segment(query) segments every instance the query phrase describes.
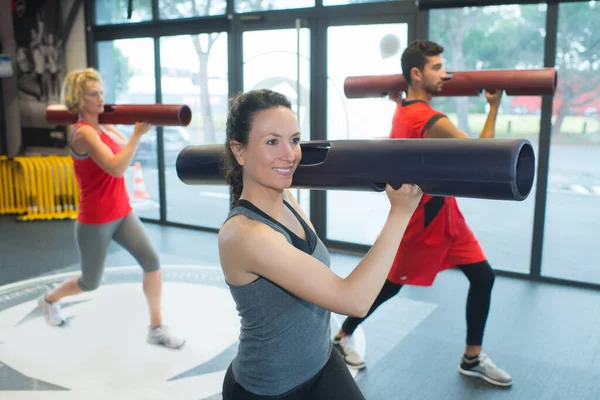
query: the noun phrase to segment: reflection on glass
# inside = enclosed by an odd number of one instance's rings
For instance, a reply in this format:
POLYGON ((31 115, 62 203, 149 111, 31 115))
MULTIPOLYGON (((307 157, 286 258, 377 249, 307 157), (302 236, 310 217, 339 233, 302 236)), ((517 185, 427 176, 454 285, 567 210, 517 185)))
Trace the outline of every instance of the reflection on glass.
MULTIPOLYGON (((386 98, 376 99, 347 99, 344 94, 343 86, 345 78, 349 76, 395 74, 401 72, 400 56, 407 43, 408 24, 382 24, 378 25, 344 26, 328 28, 328 42, 327 133, 328 139, 334 140, 347 139, 369 139, 389 137, 392 117, 395 109, 395 103, 386 98)), ((329 190, 327 194, 327 239, 370 245, 374 242, 381 229, 389 211, 389 201, 384 193, 339 191, 329 190)))
POLYGON ((559 12, 556 63, 559 78, 557 92, 554 97, 548 190, 542 264, 542 275, 596 283, 600 283, 600 268, 597 260, 599 253, 596 239, 600 220, 600 166, 598 160, 600 156, 600 63, 598 47, 600 33, 596 27, 600 17, 600 5, 596 2, 559 4, 559 12))
POLYGON ((101 25, 127 23, 135 23, 143 21, 148 21, 152 19, 152 11, 151 0, 133 0, 132 5, 132 14, 130 19, 127 18, 128 6, 128 0, 95 0, 95 14, 96 24, 101 25))
MULTIPOLYGON (((97 43, 98 56, 98 69, 102 76, 104 82, 105 102, 115 104, 154 104, 156 100, 156 95, 154 71, 154 47, 152 38, 126 39, 97 43)), ((143 136, 131 165, 125 175, 126 184, 131 200, 131 205, 138 216, 153 219, 159 219, 159 191, 158 184, 156 142, 156 128, 153 128, 143 136)), ((129 139, 133 131, 134 125, 116 125, 118 129, 129 139)))
MULTIPOLYGON (((443 57, 446 71, 457 71, 506 68, 511 69, 542 68, 545 30, 546 5, 533 5, 529 6, 510 5, 430 11, 429 38, 444 47, 443 57)), ((535 190, 535 181, 534 189, 524 202, 495 201, 459 198, 458 202, 468 223, 480 242, 492 266, 496 269, 529 272, 530 266, 535 190)), ((504 94, 496 124, 496 139, 524 138, 531 141, 537 157, 539 137, 541 97, 512 97, 504 94)), ((445 113, 454 124, 473 138, 480 136, 489 109, 483 94, 478 97, 459 97, 435 98, 432 102, 433 107, 445 113)))
MULTIPOLYGON (((296 29, 288 29, 261 31, 244 32, 243 37, 244 47, 243 51, 244 91, 249 91, 255 89, 270 89, 283 94, 292 102, 292 107, 298 118, 300 127, 302 141, 309 141, 311 136, 310 129, 310 30, 302 27, 299 38, 300 49, 298 57, 298 37, 296 29)), ((294 194, 305 213, 310 216, 310 190, 293 190, 294 194)))
POLYGON ((247 0, 233 0, 235 5, 235 12, 242 13, 260 11, 278 10, 302 8, 311 7, 315 7, 315 0, 269 0, 265 1, 247 0))
POLYGON ((358 4, 365 3, 383 2, 400 1, 408 1, 406 0, 323 0, 323 6, 340 5, 358 4))
POLYGON ((225 14, 227 1, 225 0, 212 0, 207 1, 199 0, 159 0, 159 14, 161 19, 171 19, 220 15, 225 14))
POLYGON ((183 184, 178 177, 175 166, 177 155, 185 146, 224 143, 225 137, 225 125, 228 109, 227 36, 227 32, 218 33, 164 37, 160 39, 162 102, 166 104, 186 104, 192 109, 192 120, 187 127, 163 127, 167 206, 167 217, 169 221, 212 228, 219 228, 224 221, 229 210, 229 190, 227 186, 192 186, 183 184))

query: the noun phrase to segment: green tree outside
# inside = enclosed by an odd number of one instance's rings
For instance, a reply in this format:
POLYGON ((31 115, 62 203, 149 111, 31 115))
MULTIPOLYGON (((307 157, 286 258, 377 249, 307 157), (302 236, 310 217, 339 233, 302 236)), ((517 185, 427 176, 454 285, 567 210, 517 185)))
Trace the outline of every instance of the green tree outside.
POLYGON ((125 56, 118 47, 114 46, 113 47, 115 64, 117 67, 115 71, 115 78, 114 82, 115 94, 115 98, 119 98, 122 94, 128 91, 128 87, 129 79, 134 75, 134 71, 130 68, 128 57, 125 56))
MULTIPOLYGON (((430 13, 430 39, 445 46, 446 70, 464 70, 508 68, 543 68, 545 25, 545 5, 508 5, 504 6, 476 7, 446 10, 435 10, 430 13)), ((585 126, 574 128, 579 123, 571 116, 574 107, 587 105, 595 99, 600 89, 599 61, 600 47, 600 35, 593 28, 594 21, 600 21, 600 6, 594 2, 560 4, 556 64, 559 80, 556 96, 558 100, 553 121, 553 134, 598 130, 598 123, 591 118, 585 126)), ((435 99, 440 109, 456 112, 458 127, 470 134, 468 113, 484 113, 485 102, 463 98, 435 99)))

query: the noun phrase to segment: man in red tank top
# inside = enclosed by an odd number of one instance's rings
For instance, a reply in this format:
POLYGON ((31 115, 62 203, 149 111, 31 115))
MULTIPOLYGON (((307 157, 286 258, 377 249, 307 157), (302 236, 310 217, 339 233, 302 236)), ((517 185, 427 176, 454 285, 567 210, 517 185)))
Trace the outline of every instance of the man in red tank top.
MULTIPOLYGON (((349 338, 359 324, 363 322, 377 307, 397 294, 404 284, 424 286, 431 286, 440 271, 456 267, 462 270, 470 282, 466 308, 467 326, 466 348, 460 363, 459 370, 464 375, 477 377, 496 385, 507 386, 513 384, 510 375, 496 366, 482 350, 483 333, 489 312, 491 295, 495 274, 479 244, 460 211, 455 198, 423 195, 407 227, 386 282, 366 317, 362 318, 348 317, 333 342, 344 357, 347 364, 362 369, 366 364, 351 346, 349 338)), ((418 40, 408 45, 401 58, 403 74, 408 84, 406 99, 400 99, 400 94, 391 94, 390 98, 398 103, 393 119, 391 137, 416 139, 437 138, 460 138, 468 140, 468 135, 456 128, 444 114, 431 108, 430 103, 433 96, 441 91, 446 74, 441 59, 442 47, 432 41, 418 40)), ((492 93, 486 91, 485 95, 490 107, 480 138, 493 138, 502 91, 498 90, 492 93)))

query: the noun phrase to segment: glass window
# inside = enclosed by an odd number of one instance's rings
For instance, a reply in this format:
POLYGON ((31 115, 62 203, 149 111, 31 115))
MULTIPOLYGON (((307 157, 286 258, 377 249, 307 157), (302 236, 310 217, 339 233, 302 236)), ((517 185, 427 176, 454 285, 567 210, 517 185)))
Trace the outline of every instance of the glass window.
POLYGON ((227 2, 226 0, 210 0, 206 1, 200 0, 159 0, 159 17, 162 19, 170 19, 196 17, 220 15, 225 14, 227 2))
POLYGON ((406 1, 404 0, 323 0, 323 6, 340 5, 359 4, 364 3, 383 2, 402 1, 406 1))
MULTIPOLYGON (((287 29, 243 32, 243 57, 244 61, 243 70, 244 92, 256 89, 270 89, 286 95, 291 102, 299 122, 302 141, 309 141, 311 136, 310 122, 310 29, 302 28, 299 32, 295 29, 287 29)), ((306 214, 310 216, 310 190, 293 190, 296 198, 306 214)))
POLYGON ((148 21, 152 19, 152 11, 151 0, 133 0, 132 5, 132 12, 131 19, 127 19, 128 5, 128 0, 95 0, 95 12, 96 24, 100 25, 126 23, 134 23, 144 21, 148 21))
MULTIPOLYGON (((443 57, 446 71, 459 71, 502 68, 517 69, 543 68, 546 5, 508 5, 430 11, 429 38, 444 47, 443 57)), ((535 187, 524 202, 478 200, 459 198, 458 202, 468 223, 480 242, 492 266, 497 269, 529 272, 530 266, 535 191, 535 187)), ((538 156, 541 97, 508 96, 504 94, 495 129, 497 139, 522 138, 530 140, 538 156)), ((445 113, 456 126, 474 138, 479 136, 487 116, 488 106, 482 93, 479 97, 458 97, 434 98, 431 106, 445 113)))
POLYGON ((170 221, 213 228, 221 227, 229 210, 229 186, 204 186, 186 185, 178 178, 176 170, 176 160, 179 153, 185 146, 224 143, 225 139, 225 126, 228 109, 228 91, 227 32, 218 33, 164 37, 160 39, 162 103, 167 104, 186 104, 192 109, 192 120, 187 127, 163 127, 167 206, 167 219, 170 221))
MULTIPOLYGON (((395 109, 395 103, 386 98, 346 99, 344 92, 344 79, 349 76, 395 74, 401 72, 400 55, 407 44, 408 24, 396 24, 340 26, 328 28, 327 59, 328 68, 327 105, 327 135, 329 140, 358 139, 369 139, 389 137, 392 117, 395 109)), ((326 195, 327 199, 327 239, 369 245, 373 244, 385 221, 389 208, 389 202, 385 193, 329 190, 326 195)))
POLYGON ((313 7, 315 6, 315 0, 266 0, 235 0, 235 8, 236 12, 240 13, 262 11, 291 9, 313 7))
POLYGON ((600 32, 597 28, 600 17, 600 5, 596 2, 559 4, 559 10, 556 64, 558 71, 558 88, 554 98, 547 202, 543 252, 542 275, 596 283, 600 283, 600 270, 598 266, 598 246, 595 239, 600 225, 600 158, 600 64, 599 54, 600 32))
MULTIPOLYGON (((153 39, 148 38, 140 39, 127 39, 103 42, 98 42, 97 46, 98 58, 98 69, 104 81, 105 103, 120 104, 156 104, 154 64, 154 48, 153 39)), ((153 219, 159 219, 159 195, 157 165, 156 140, 156 128, 154 127, 142 137, 135 157, 125 176, 126 184, 131 200, 131 204, 138 216, 153 219)), ((129 138, 133 131, 134 125, 116 125, 117 129, 129 138)))

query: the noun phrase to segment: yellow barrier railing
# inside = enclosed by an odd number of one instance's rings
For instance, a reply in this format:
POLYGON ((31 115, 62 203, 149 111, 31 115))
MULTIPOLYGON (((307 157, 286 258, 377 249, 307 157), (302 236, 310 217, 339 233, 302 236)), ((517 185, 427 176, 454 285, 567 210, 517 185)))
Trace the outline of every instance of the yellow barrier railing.
POLYGON ((16 178, 14 167, 14 162, 5 156, 0 156, 0 215, 9 214, 23 214, 26 210, 25 205, 20 196, 20 192, 18 189, 20 183, 16 178))
POLYGON ((79 188, 74 175, 73 165, 71 157, 51 155, 49 156, 21 156, 10 159, 6 157, 0 157, 0 214, 17 214, 19 220, 25 220, 76 219, 79 206, 79 188))

